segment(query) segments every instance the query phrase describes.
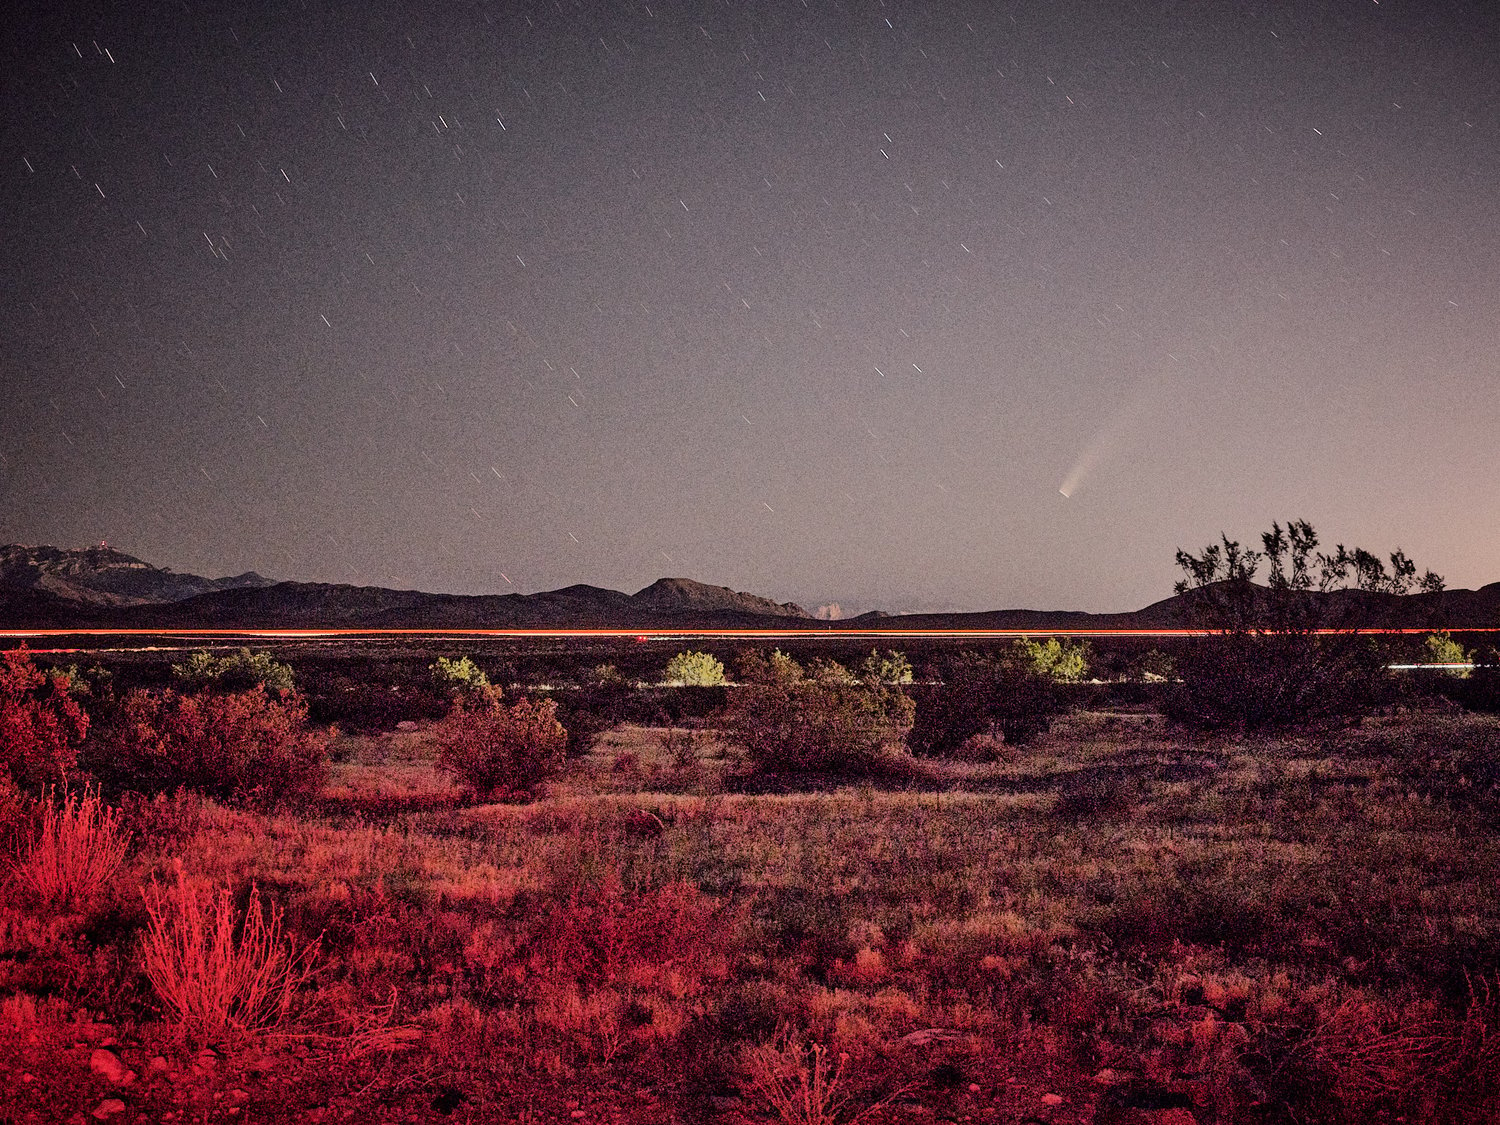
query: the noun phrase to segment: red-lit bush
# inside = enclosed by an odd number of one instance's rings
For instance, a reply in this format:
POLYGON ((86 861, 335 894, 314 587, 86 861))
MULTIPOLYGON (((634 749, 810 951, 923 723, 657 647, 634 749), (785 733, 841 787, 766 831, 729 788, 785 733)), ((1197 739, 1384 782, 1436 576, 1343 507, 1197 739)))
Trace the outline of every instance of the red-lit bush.
POLYGON ((112 772, 121 783, 142 791, 170 791, 182 786, 228 802, 267 806, 315 795, 324 780, 329 734, 306 728, 307 707, 296 693, 272 696, 259 687, 246 692, 181 694, 175 691, 136 690, 126 695, 101 750, 100 772, 112 772))
POLYGON ((458 698, 449 714, 434 729, 438 762, 481 795, 528 791, 561 769, 566 752, 567 732, 557 718, 557 704, 550 700, 522 700, 508 707, 491 698, 472 701, 458 698))
POLYGON ((65 674, 38 670, 25 647, 5 652, 0 660, 0 772, 8 772, 17 784, 30 789, 49 783, 65 783, 69 771, 76 765, 78 748, 89 728, 89 717, 68 693, 69 679, 65 674))

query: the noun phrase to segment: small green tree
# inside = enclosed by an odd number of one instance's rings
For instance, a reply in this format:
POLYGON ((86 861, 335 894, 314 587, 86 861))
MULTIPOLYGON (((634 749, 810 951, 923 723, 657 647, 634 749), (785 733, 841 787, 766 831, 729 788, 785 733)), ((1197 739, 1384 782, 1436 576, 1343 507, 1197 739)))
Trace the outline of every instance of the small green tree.
POLYGON ((429 668, 435 688, 451 698, 500 698, 501 689, 491 684, 486 674, 466 655, 458 658, 439 657, 429 668))
POLYGON ((616 665, 612 663, 602 663, 595 666, 588 675, 587 682, 592 686, 607 686, 626 685, 627 681, 616 665))
POLYGON ((665 682, 673 685, 710 687, 722 685, 725 681, 725 670, 723 664, 710 654, 696 651, 685 651, 677 654, 668 661, 665 671, 665 682))
POLYGON ((822 658, 816 658, 810 662, 805 671, 806 677, 819 683, 834 685, 852 685, 860 682, 857 677, 839 662, 822 658))
POLYGON ((1164 682, 1175 677, 1176 671, 1175 663, 1170 656, 1158 649, 1153 648, 1147 652, 1136 662, 1135 670, 1140 679, 1146 682, 1164 682))
POLYGON ((1020 663, 1038 674, 1058 682, 1080 682, 1088 672, 1091 648, 1086 642, 1068 643, 1053 637, 1042 643, 1026 638, 1020 638, 1015 643, 1015 652, 1020 663))
POLYGON ((202 650, 191 654, 185 663, 172 665, 173 675, 189 690, 208 688, 230 692, 244 692, 260 686, 279 694, 291 693, 295 687, 293 670, 290 665, 277 661, 266 652, 255 652, 243 647, 239 652, 219 657, 202 650))
POLYGON ((895 685, 905 685, 913 682, 912 668, 904 653, 888 649, 884 654, 873 648, 861 667, 861 678, 867 681, 895 685))
MULTIPOLYGON (((1424 662, 1433 664, 1464 665, 1471 662, 1472 654, 1468 652, 1448 632, 1430 633, 1424 638, 1423 653, 1424 662)), ((1448 674, 1458 678, 1468 678, 1471 670, 1466 667, 1452 667, 1445 670, 1448 674)))

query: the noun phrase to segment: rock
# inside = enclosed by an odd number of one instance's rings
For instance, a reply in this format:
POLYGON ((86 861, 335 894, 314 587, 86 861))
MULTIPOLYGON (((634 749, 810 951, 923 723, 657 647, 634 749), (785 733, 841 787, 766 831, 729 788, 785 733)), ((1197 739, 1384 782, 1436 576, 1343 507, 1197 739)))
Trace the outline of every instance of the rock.
POLYGON ((97 1048, 91 1053, 89 1065, 91 1072, 113 1084, 123 1084, 130 1073, 123 1063, 113 1051, 103 1048, 97 1048))
POLYGON ((92 1112, 92 1116, 99 1120, 106 1120, 115 1115, 122 1112, 127 1108, 125 1104, 121 1099, 112 1098, 103 1100, 92 1112))
POLYGON ((1041 1100, 1042 1104, 1050 1106, 1057 1106, 1063 1104, 1065 1100, 1063 1097, 1054 1093, 1047 1093, 1042 1096, 1041 1100))
POLYGON ((148 1068, 153 1074, 160 1074, 164 1073, 170 1068, 167 1059, 163 1056, 156 1056, 149 1059, 148 1068))
POLYGON ((1093 1076, 1093 1083, 1107 1087, 1116 1085, 1125 1080, 1125 1076, 1113 1068, 1103 1068, 1093 1076))
POLYGON ((407 720, 401 720, 396 725, 396 730, 406 732, 418 730, 418 725, 415 721, 407 720))

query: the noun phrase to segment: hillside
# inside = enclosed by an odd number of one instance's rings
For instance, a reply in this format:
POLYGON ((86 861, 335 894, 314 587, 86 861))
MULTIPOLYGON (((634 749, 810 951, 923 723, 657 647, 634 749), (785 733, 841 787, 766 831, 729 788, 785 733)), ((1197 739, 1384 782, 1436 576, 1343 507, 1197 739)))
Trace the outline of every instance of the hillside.
MULTIPOLYGON (((1016 610, 889 616, 876 611, 840 621, 817 622, 800 606, 683 578, 664 578, 633 594, 582 584, 534 594, 461 595, 338 584, 273 581, 253 572, 217 580, 160 568, 106 547, 73 549, 13 546, 0 547, 0 625, 15 627, 246 628, 702 628, 770 627, 803 624, 833 631, 881 626, 921 630, 991 629, 1076 630, 1159 629, 1190 625, 1193 593, 1165 598, 1133 612, 1101 614, 1072 611, 1016 610)), ((1326 596, 1334 620, 1389 628, 1500 627, 1499 581, 1480 588, 1401 597, 1340 591, 1326 596)))
POLYGON ((40 591, 71 602, 107 606, 151 605, 175 602, 216 591, 267 586, 273 582, 251 571, 232 577, 212 579, 156 567, 139 559, 104 546, 75 549, 41 546, 8 545, 0 548, 0 591, 40 591))
POLYGON ((752 627, 773 619, 811 619, 802 607, 683 578, 663 578, 633 595, 584 584, 534 594, 460 595, 327 583, 277 582, 251 572, 231 578, 212 579, 166 570, 105 547, 71 549, 54 547, 0 546, 0 624, 21 627, 192 627, 537 628, 562 627, 643 628, 665 625, 714 628, 752 627))

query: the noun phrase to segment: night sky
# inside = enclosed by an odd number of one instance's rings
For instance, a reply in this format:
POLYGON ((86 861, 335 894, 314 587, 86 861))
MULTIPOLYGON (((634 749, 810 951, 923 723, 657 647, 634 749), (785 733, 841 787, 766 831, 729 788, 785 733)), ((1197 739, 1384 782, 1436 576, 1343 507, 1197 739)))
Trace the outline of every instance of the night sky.
POLYGON ((1460 587, 1500 580, 1500 5, 1358 0, 992 3, 758 2, 157 4, 142 0, 99 7, 47 3, 12 21, 0 78, 0 542, 110 545, 176 570, 477 593, 546 590, 581 581, 631 592, 670 574, 844 611, 1031 608, 1129 610, 1171 593, 1174 551, 1301 517, 1333 541, 1407 552, 1460 587))

